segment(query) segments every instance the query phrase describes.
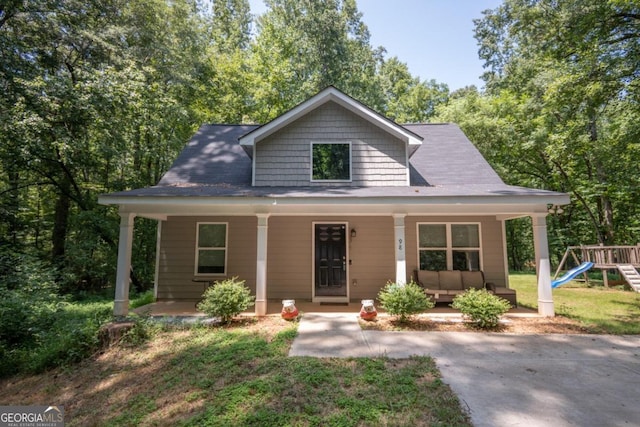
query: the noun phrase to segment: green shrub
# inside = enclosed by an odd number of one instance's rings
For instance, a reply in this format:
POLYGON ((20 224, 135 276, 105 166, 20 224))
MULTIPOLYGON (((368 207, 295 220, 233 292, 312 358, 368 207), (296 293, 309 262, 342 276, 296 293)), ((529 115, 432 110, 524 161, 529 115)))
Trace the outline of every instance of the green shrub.
POLYGON ((484 289, 477 289, 471 288, 465 292, 456 296, 451 305, 454 309, 460 310, 465 317, 469 319, 478 327, 484 329, 491 329, 497 327, 500 317, 510 309, 510 304, 507 300, 497 296, 484 289))
POLYGON ((107 316, 102 317, 74 318, 68 313, 60 312, 49 330, 43 334, 36 347, 22 349, 27 352, 24 356, 22 362, 22 370, 31 373, 39 373, 56 366, 67 366, 79 362, 92 355, 98 348, 98 331, 102 323, 106 322, 107 316))
POLYGON ((379 292, 378 297, 382 308, 391 315, 398 316, 401 322, 405 322, 411 316, 425 311, 434 307, 434 303, 427 297, 423 289, 414 282, 403 284, 390 282, 379 292))
POLYGON ((34 344, 43 332, 49 329, 54 317, 59 310, 63 300, 58 294, 54 280, 51 267, 34 257, 2 249, 0 253, 0 341, 6 348, 11 349, 17 346, 26 346, 34 344))
POLYGON ((69 298, 61 295, 54 279, 55 271, 53 267, 35 257, 0 247, 0 361, 0 378, 20 373, 37 373, 56 366, 63 366, 80 361, 96 351, 98 343, 97 334, 101 324, 111 319, 113 298, 96 302, 69 302, 69 298))
POLYGON ((98 348, 98 331, 103 324, 111 319, 112 314, 112 302, 97 303, 59 303, 56 312, 46 318, 49 324, 40 326, 34 330, 30 338, 10 345, 5 342, 0 341, 0 359, 4 361, 0 366, 0 378, 18 373, 38 373, 57 366, 67 366, 80 361, 93 354, 98 348))
POLYGON ((255 297, 251 295, 250 290, 244 285, 245 281, 234 277, 221 281, 217 281, 204 292, 203 299, 197 306, 199 310, 213 317, 218 317, 224 322, 230 322, 233 317, 238 315, 249 307, 254 304, 255 297))

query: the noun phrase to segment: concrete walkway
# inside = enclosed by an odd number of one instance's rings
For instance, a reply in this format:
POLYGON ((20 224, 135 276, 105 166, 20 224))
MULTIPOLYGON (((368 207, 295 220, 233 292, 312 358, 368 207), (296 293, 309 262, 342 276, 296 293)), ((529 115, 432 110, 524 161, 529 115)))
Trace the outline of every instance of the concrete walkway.
POLYGON ((582 427, 625 426, 640 426, 640 336, 580 335, 522 335, 489 333, 429 332, 385 332, 360 330, 355 313, 305 313, 300 322, 298 333, 290 351, 290 356, 337 357, 374 357, 405 358, 411 355, 426 355, 434 357, 444 380, 459 397, 463 406, 467 407, 475 427, 492 426, 578 426, 582 427))

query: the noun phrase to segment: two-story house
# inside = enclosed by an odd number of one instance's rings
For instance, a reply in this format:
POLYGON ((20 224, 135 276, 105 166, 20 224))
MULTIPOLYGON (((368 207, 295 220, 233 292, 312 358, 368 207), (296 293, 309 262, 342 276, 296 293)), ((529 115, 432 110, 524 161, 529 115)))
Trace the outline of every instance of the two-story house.
POLYGON ((135 216, 158 219, 158 234, 155 294, 158 300, 200 299, 206 282, 238 275, 256 295, 256 315, 266 315, 268 300, 287 299, 340 302, 373 298, 388 281, 407 282, 415 270, 483 270, 486 280, 508 288, 505 221, 526 215, 532 218, 539 288, 539 312, 553 316, 546 223, 549 206, 569 203, 567 194, 506 185, 455 124, 397 124, 331 86, 263 126, 231 125, 203 125, 156 186, 100 196, 99 203, 119 206, 121 222, 116 285, 115 315, 127 315, 133 229, 135 216))

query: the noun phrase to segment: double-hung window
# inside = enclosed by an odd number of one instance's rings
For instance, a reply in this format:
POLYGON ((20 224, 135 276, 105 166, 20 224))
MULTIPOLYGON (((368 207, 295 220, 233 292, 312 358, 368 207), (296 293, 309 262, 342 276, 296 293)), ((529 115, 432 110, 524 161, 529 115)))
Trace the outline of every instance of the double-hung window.
POLYGON ((226 274, 227 234, 227 223, 197 223, 196 251, 196 274, 217 274, 222 275, 226 274))
POLYGON ((470 271, 481 270, 480 224, 450 223, 443 224, 433 223, 419 223, 418 228, 418 238, 419 266, 421 270, 465 270, 470 271))
POLYGON ((351 142, 311 142, 311 181, 348 182, 352 180, 351 173, 351 142))

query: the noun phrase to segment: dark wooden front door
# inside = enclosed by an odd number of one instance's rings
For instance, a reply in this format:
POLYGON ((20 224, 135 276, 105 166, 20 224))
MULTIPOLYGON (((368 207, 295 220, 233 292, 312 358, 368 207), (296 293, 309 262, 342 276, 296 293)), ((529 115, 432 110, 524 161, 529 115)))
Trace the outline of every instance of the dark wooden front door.
POLYGON ((325 296, 332 297, 347 297, 347 270, 346 227, 344 224, 315 224, 314 236, 315 244, 315 297, 321 297, 325 296))

